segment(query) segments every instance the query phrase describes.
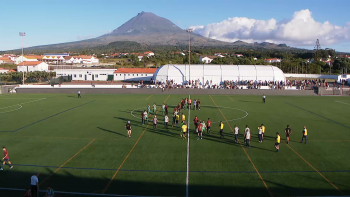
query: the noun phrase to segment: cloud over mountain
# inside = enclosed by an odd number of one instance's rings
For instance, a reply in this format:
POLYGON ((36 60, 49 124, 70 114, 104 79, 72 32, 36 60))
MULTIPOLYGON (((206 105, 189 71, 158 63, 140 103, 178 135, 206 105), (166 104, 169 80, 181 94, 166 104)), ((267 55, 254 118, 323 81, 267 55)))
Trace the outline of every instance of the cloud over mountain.
POLYGON ((278 21, 272 18, 268 20, 261 20, 251 19, 244 17, 236 17, 225 20, 218 23, 209 24, 204 26, 196 26, 192 27, 195 33, 206 37, 223 41, 232 42, 239 40, 250 42, 262 42, 285 43, 297 46, 305 45, 314 45, 316 39, 320 39, 322 45, 327 45, 336 44, 345 41, 350 41, 350 22, 349 22, 343 26, 337 26, 327 21, 323 23, 315 21, 310 10, 306 9, 294 13, 291 19, 287 20, 278 21))

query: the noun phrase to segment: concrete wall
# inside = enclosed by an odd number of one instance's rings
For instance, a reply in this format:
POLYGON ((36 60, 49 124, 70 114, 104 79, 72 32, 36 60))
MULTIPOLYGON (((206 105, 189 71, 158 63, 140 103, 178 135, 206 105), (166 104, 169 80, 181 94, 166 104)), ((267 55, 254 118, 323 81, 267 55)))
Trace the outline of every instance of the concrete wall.
POLYGON ((300 78, 305 78, 322 79, 338 79, 338 75, 331 75, 309 74, 298 74, 288 73, 284 73, 285 77, 300 78))
POLYGON ((238 95, 281 95, 316 95, 313 90, 253 90, 240 90, 218 89, 173 89, 162 92, 162 89, 123 89, 117 88, 113 89, 109 88, 68 88, 17 88, 17 93, 76 93, 80 90, 82 94, 88 93, 95 94, 180 94, 189 95, 187 94, 194 95, 238 95))
POLYGON ((2 85, 4 86, 0 86, 1 87, 0 90, 1 90, 0 94, 6 94, 11 92, 9 91, 16 87, 16 85, 2 85))

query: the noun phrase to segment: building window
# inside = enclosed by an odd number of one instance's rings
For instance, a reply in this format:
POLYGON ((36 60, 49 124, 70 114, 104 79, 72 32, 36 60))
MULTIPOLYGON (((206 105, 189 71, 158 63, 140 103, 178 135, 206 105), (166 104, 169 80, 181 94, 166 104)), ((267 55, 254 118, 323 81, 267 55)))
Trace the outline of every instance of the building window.
POLYGON ((76 78, 76 74, 74 74, 74 78, 76 78))
POLYGON ((147 74, 144 75, 147 76, 147 74))
POLYGON ((134 77, 134 74, 133 75, 134 77))
POLYGON ((122 74, 119 75, 122 76, 122 74))
POLYGON ((143 76, 143 74, 140 75, 143 76))
POLYGON ((130 76, 130 74, 127 75, 130 76))
POLYGON ((82 74, 79 74, 79 78, 82 78, 82 74))
POLYGON ((98 74, 95 74, 95 77, 98 78, 98 74))
POLYGON ((137 75, 138 77, 138 74, 137 75))
POLYGON ((123 75, 126 76, 126 74, 123 75))

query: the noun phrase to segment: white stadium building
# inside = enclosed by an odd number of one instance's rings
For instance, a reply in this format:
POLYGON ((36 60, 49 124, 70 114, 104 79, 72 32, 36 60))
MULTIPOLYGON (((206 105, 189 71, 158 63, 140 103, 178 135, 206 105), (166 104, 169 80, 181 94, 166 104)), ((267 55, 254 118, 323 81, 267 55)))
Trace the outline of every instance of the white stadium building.
POLYGON ((226 81, 276 81, 280 82, 281 81, 285 82, 286 80, 283 71, 277 67, 269 65, 189 65, 164 65, 157 69, 157 70, 154 74, 154 80, 160 82, 164 82, 167 80, 173 80, 174 83, 181 84, 185 84, 189 80, 199 80, 202 85, 207 81, 212 81, 213 86, 215 84, 219 85, 221 82, 226 81))

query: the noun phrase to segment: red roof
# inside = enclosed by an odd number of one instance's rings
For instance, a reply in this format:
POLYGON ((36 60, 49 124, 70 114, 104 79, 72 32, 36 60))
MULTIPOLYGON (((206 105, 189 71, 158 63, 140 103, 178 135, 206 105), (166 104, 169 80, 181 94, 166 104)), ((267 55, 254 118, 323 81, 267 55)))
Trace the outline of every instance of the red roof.
POLYGON ((8 57, 0 57, 0 60, 10 60, 10 58, 8 57))
POLYGON ((0 68, 0 70, 8 70, 10 69, 0 68))
POLYGON ((158 68, 120 68, 116 70, 115 73, 147 73, 154 74, 157 69, 158 68))
POLYGON ((144 54, 149 54, 154 52, 151 51, 148 51, 144 52, 144 54))
POLYGON ((17 65, 20 66, 24 66, 22 65, 27 66, 36 66, 44 62, 40 61, 24 61, 26 62, 22 62, 17 65))
POLYGON ((30 59, 41 59, 45 56, 30 55, 24 55, 25 58, 30 59))

